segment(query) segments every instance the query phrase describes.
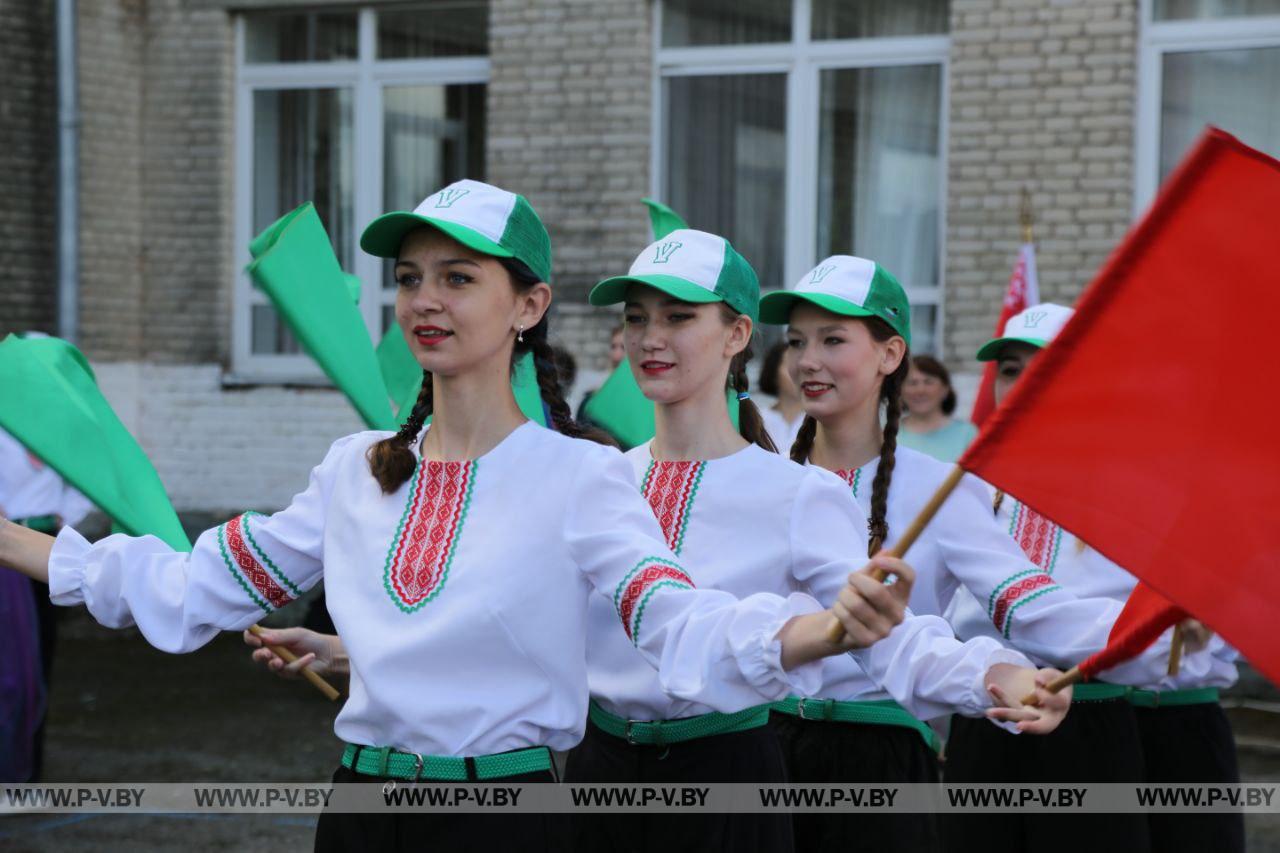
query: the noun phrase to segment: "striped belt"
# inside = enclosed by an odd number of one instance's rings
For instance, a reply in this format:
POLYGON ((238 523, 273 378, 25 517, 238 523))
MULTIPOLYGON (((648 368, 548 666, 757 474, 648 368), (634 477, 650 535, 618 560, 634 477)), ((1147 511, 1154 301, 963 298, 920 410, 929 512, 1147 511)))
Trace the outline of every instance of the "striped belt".
POLYGON ((13 519, 14 523, 21 525, 40 532, 51 534, 56 534, 58 527, 56 516, 52 515, 45 515, 41 516, 36 516, 19 519, 13 519))
POLYGON ((471 757, 426 756, 396 750, 390 747, 370 747, 347 744, 343 754, 342 765, 362 775, 393 778, 410 781, 426 780, 447 781, 478 781, 550 770, 552 766, 549 750, 545 747, 537 747, 490 755, 471 757))
POLYGON ((1153 708, 1217 703, 1220 697, 1219 689, 1213 687, 1180 690, 1156 691, 1133 689, 1127 698, 1134 707, 1153 708))
POLYGON ((893 700, 885 700, 850 702, 825 699, 790 697, 772 705, 773 710, 809 721, 827 721, 899 726, 910 729, 920 734, 929 748, 936 753, 940 748, 940 742, 935 732, 926 724, 914 717, 893 700))
POLYGON ((628 720, 606 711, 593 700, 589 709, 589 718, 596 727, 608 734, 627 741, 630 745, 654 745, 661 746, 716 735, 744 731, 764 726, 768 723, 769 705, 763 705, 730 714, 710 713, 682 719, 649 721, 628 720))

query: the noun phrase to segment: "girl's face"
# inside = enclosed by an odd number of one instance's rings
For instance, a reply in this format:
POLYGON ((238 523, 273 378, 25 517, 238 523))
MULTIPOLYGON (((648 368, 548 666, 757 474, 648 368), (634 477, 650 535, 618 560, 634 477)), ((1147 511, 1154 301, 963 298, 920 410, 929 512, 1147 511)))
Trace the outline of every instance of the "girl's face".
POLYGON ((612 334, 610 339, 609 360, 609 365, 611 370, 615 368, 622 362, 626 355, 623 330, 619 329, 612 334))
POLYGON ((681 301, 646 285, 632 284, 627 291, 624 319, 624 347, 634 376, 643 394, 655 403, 670 404, 706 393, 723 394, 731 359, 748 345, 751 333, 751 320, 744 315, 737 316, 733 323, 725 324, 721 303, 694 304, 681 301))
POLYGON ((998 405, 1009 393, 1040 349, 1034 346, 1018 342, 1010 342, 1002 347, 997 362, 996 376, 993 389, 995 403, 998 405))
POLYGON ((902 389, 902 398, 905 406, 910 414, 917 417, 930 416, 940 411, 944 400, 949 392, 948 386, 939 378, 919 370, 913 364, 910 368, 902 389))
POLYGON ((509 273, 496 259, 471 250, 436 229, 425 227, 410 232, 403 240, 395 268, 395 276, 398 287, 395 309, 397 321, 418 363, 433 374, 450 377, 491 359, 509 359, 517 328, 531 329, 540 320, 551 300, 550 288, 544 282, 518 294, 509 273))
POLYGON ((905 354, 905 340, 896 336, 884 342, 876 341, 865 323, 859 319, 835 314, 801 300, 791 313, 787 336, 791 352, 788 361, 792 379, 800 389, 805 412, 819 420, 856 410, 869 402, 877 404, 883 378, 896 370, 905 354))

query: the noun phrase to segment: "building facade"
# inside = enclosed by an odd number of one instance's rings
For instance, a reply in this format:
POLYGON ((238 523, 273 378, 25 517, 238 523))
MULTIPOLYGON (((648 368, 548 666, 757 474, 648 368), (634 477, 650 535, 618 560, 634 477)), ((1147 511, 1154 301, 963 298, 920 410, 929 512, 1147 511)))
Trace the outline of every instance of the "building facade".
MULTIPOLYGON (((602 368, 613 315, 584 305, 589 285, 625 267, 649 238, 641 196, 667 201, 695 227, 726 234, 754 265, 767 288, 785 286, 827 253, 854 253, 878 259, 901 279, 913 299, 914 343, 969 375, 973 350, 990 334, 1021 238, 1017 209, 1025 188, 1033 205, 1042 298, 1073 302, 1207 121, 1280 155, 1280 0, 524 0, 466 0, 355 4, 307 0, 101 0, 79 3, 77 18, 79 253, 77 341, 95 364, 103 390, 153 458, 180 511, 284 505, 333 438, 361 427, 349 405, 329 387, 242 272, 251 236, 303 200, 314 200, 344 266, 365 282, 361 306, 375 341, 388 326, 394 293, 382 262, 358 252, 359 229, 384 210, 410 208, 435 187, 464 176, 488 180, 529 196, 549 226, 555 248, 553 333, 588 370, 602 368)), ((6 203, 0 213, 0 332, 56 329, 57 113, 53 0, 0 0, 10 48, 0 54, 0 149, 6 203)))

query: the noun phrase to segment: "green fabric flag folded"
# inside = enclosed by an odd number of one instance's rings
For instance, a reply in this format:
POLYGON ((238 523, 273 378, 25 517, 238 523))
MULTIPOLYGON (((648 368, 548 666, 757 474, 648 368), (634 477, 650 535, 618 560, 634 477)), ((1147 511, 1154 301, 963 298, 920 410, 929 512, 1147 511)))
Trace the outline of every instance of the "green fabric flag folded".
MULTIPOLYGON (((654 437, 655 428, 654 404, 644 396, 635 379, 628 362, 625 358, 586 403, 584 415, 613 436, 627 449, 640 445, 654 437)), ((739 428, 739 402, 735 393, 726 391, 726 402, 734 428, 739 428)))
POLYGON ((192 548, 154 467, 97 388, 93 372, 81 352, 66 341, 52 337, 26 338, 10 335, 0 345, 0 382, 5 390, 0 396, 0 425, 115 521, 118 528, 132 535, 153 534, 175 549, 188 551, 192 548))
POLYGON ((336 258, 329 239, 312 204, 308 201, 276 221, 252 241, 249 248, 254 259, 246 269, 253 280, 266 294, 298 340, 340 390, 347 396, 367 425, 374 429, 395 429, 395 421, 369 333, 353 298, 352 289, 336 258))
POLYGON ((666 205, 649 198, 643 198, 642 201, 648 208, 654 240, 659 240, 673 231, 689 227, 682 218, 676 212, 666 205))

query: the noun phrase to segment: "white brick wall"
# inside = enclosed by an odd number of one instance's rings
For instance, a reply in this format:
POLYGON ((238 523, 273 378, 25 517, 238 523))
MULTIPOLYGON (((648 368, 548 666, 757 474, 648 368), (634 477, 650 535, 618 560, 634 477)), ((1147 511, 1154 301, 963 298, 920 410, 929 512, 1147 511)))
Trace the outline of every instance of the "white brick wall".
POLYGON ((233 512, 244 509, 274 510, 284 506, 307 485, 309 470, 321 461, 333 440, 365 428, 346 399, 335 390, 270 387, 226 389, 221 386, 221 369, 215 365, 162 365, 150 363, 125 362, 94 365, 102 391, 152 460, 177 511, 233 512))

